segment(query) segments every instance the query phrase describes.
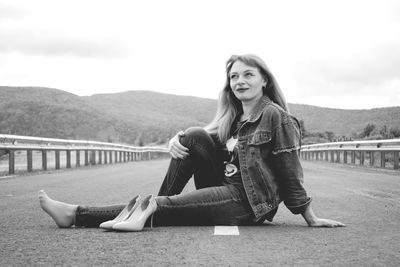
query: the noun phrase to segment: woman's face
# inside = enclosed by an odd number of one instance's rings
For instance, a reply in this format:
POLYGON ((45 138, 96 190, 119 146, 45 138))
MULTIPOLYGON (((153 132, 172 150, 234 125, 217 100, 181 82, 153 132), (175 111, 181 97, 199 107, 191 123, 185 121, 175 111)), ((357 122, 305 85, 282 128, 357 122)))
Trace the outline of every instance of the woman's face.
POLYGON ((246 65, 246 64, 240 61, 236 61, 232 66, 230 73, 230 86, 234 94, 240 101, 245 102, 250 101, 257 100, 262 97, 263 93, 263 88, 266 84, 265 80, 262 76, 258 68, 246 65))

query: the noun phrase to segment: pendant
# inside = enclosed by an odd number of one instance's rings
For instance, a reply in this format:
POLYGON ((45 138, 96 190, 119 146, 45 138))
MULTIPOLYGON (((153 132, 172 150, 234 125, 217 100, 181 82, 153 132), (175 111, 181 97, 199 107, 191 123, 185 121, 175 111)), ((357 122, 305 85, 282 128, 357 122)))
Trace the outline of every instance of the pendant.
POLYGON ((230 152, 233 152, 234 148, 237 143, 238 139, 236 139, 232 137, 233 138, 228 139, 226 143, 227 150, 230 152))
POLYGON ((238 170, 236 166, 233 164, 229 163, 225 165, 225 176, 230 177, 238 172, 238 170))

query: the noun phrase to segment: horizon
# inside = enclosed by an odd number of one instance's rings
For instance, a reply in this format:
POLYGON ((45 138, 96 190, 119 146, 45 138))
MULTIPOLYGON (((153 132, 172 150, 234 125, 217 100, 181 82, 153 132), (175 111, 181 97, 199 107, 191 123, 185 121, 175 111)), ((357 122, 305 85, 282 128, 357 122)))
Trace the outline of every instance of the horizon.
MULTIPOLYGON (((58 90, 63 92, 70 93, 76 96, 81 97, 90 97, 96 95, 117 94, 131 92, 150 92, 168 95, 187 97, 192 97, 211 100, 217 101, 217 98, 200 97, 198 96, 189 95, 177 94, 152 90, 129 90, 118 92, 111 92, 99 93, 88 95, 81 95, 64 90, 63 89, 55 88, 40 86, 14 86, 0 85, 0 89, 2 87, 17 88, 40 88, 58 90)), ((336 108, 321 106, 310 104, 291 102, 287 102, 288 104, 301 105, 310 106, 319 108, 334 109, 353 111, 360 110, 384 109, 387 108, 400 108, 400 105, 396 106, 372 107, 374 108, 353 109, 347 108, 336 108)))

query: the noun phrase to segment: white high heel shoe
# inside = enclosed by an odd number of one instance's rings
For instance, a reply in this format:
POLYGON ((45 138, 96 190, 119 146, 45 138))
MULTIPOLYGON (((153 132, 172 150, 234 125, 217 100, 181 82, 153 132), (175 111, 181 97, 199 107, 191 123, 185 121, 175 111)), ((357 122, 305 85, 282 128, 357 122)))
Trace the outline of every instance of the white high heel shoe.
POLYGON ((135 197, 134 197, 125 207, 118 215, 117 217, 112 220, 111 220, 101 223, 99 227, 105 229, 112 230, 113 225, 114 225, 117 223, 121 222, 127 218, 132 212, 134 210, 135 210, 141 201, 141 196, 139 195, 135 197))
MULTIPOLYGON (((113 230, 122 231, 139 231, 143 230, 145 223, 149 217, 155 212, 157 208, 157 204, 153 195, 149 195, 141 199, 139 204, 137 208, 131 212, 131 213, 124 221, 114 224, 112 227, 113 230)), ((152 227, 152 221, 151 224, 152 227)))

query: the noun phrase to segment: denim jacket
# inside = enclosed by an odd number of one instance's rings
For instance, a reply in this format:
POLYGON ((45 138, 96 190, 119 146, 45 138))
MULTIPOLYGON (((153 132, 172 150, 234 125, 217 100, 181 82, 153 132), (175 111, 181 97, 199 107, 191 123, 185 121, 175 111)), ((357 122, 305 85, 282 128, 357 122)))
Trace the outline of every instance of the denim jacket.
POLYGON ((303 181, 303 173, 297 151, 300 147, 300 142, 301 136, 298 121, 279 106, 271 101, 267 96, 263 96, 247 122, 243 124, 238 133, 238 154, 240 166, 240 170, 246 194, 255 216, 255 221, 263 221, 266 219, 271 221, 277 210, 279 203, 283 201, 287 208, 294 214, 298 214, 303 213, 307 206, 311 201, 302 185, 303 181))

